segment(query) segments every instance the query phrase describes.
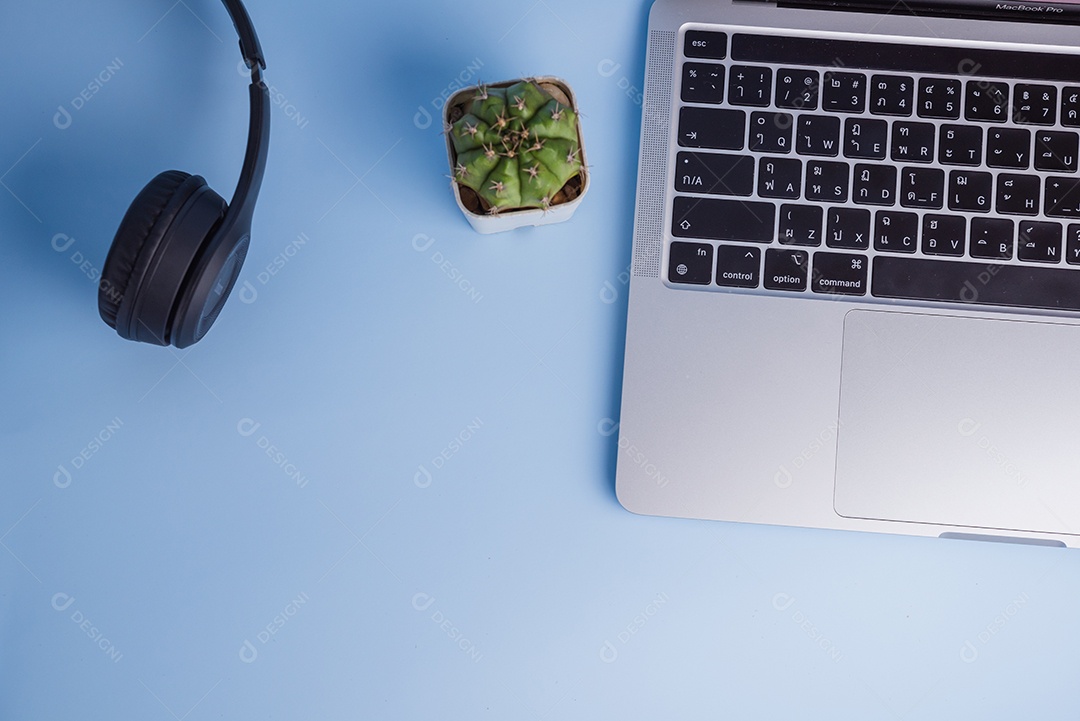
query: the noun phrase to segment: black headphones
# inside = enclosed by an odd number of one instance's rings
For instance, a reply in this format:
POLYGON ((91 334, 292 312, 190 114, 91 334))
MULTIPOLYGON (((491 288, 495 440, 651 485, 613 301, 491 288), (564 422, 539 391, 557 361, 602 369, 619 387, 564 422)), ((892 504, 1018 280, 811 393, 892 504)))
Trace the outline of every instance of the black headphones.
POLYGON ((251 74, 249 134, 241 175, 229 204, 206 184, 205 178, 175 170, 163 172, 148 183, 130 205, 119 227, 105 261, 99 285, 98 304, 100 317, 126 339, 182 348, 199 341, 214 323, 235 283, 248 250, 252 218, 267 159, 270 127, 269 94, 261 75, 266 66, 256 32, 241 0, 222 0, 238 33, 241 53, 251 74))

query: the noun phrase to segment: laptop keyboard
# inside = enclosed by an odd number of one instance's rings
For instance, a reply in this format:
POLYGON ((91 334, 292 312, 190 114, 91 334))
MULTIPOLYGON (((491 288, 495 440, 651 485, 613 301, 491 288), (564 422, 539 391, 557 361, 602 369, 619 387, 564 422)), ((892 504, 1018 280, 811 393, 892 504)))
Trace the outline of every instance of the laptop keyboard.
POLYGON ((718 29, 685 31, 679 68, 677 134, 667 279, 673 286, 825 297, 839 296, 1080 311, 1080 57, 994 48, 877 42, 718 29))

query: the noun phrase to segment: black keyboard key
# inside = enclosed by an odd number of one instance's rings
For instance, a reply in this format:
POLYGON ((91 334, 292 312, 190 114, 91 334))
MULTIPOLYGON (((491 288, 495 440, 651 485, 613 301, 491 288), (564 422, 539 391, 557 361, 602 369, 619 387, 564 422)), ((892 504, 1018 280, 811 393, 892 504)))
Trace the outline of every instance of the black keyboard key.
POLYGON ((728 102, 732 105, 765 107, 770 104, 772 93, 772 69, 767 67, 739 65, 732 65, 729 70, 728 82, 729 86, 728 95, 728 102))
POLYGON ((974 258, 996 260, 1008 260, 1012 258, 1013 252, 1013 221, 1005 218, 972 218, 970 232, 970 255, 974 258))
POLYGON ((907 76, 883 75, 872 75, 870 82, 870 112, 879 115, 902 116, 910 116, 912 112, 914 89, 914 79, 907 76))
POLYGON ((891 152, 892 159, 896 161, 913 162, 932 162, 934 158, 934 149, 936 129, 933 124, 916 122, 896 122, 893 126, 893 136, 891 152))
POLYGON ((991 173, 965 170, 952 170, 949 174, 949 187, 948 206, 950 210, 988 212, 991 206, 993 177, 991 173))
POLYGON ((1077 168, 1077 156, 1080 149, 1080 137, 1077 133, 1069 131, 1037 131, 1035 135, 1035 160, 1034 165, 1037 170, 1064 172, 1075 172, 1077 168))
POLYGON ((1041 181, 1038 176, 1000 173, 997 180, 997 191, 995 207, 996 212, 1000 214, 1037 215, 1040 207, 1040 192, 1041 181))
POLYGON ((687 57, 721 60, 727 58, 727 33, 721 32, 690 30, 685 33, 683 53, 687 57))
POLYGON ((764 288, 772 290, 801 291, 806 290, 809 259, 809 255, 806 251, 785 249, 771 249, 766 249, 764 279, 764 288))
POLYGON ((1060 120, 1062 125, 1072 127, 1080 127, 1080 87, 1071 86, 1067 86, 1063 89, 1061 101, 1061 116, 1060 120))
POLYGON ((983 80, 967 80, 966 85, 966 104, 964 118, 971 121, 1005 122, 1009 115, 1009 84, 1002 82, 991 82, 983 80))
POLYGON ((1051 217, 1070 218, 1080 218, 1080 179, 1057 176, 1048 176, 1045 181, 1044 188, 1044 214, 1051 217))
POLYGON ((840 119, 834 116, 806 115, 801 115, 798 120, 796 138, 796 148, 797 152, 804 155, 825 156, 837 156, 839 151, 840 119))
POLYGON ((760 284, 761 250, 756 247, 721 245, 717 248, 717 260, 715 281, 717 285, 729 287, 750 288, 756 288, 760 284))
POLYGON ((780 108, 814 111, 818 108, 819 78, 818 71, 812 70, 780 68, 776 74, 775 105, 780 108))
POLYGON ((713 194, 747 196, 752 193, 753 161, 749 156, 682 152, 678 154, 675 172, 675 189, 680 192, 707 193, 713 194))
POLYGON ((938 119, 958 119, 960 114, 961 82, 955 79, 933 78, 920 78, 918 86, 918 104, 917 113, 920 117, 938 119))
POLYGON ((935 168, 904 167, 901 172, 900 203, 903 207, 929 209, 942 209, 944 200, 944 184, 945 174, 943 170, 935 168))
POLYGON ((816 252, 813 258, 813 268, 811 290, 817 293, 847 295, 866 295, 867 285, 869 260, 866 256, 824 252, 816 252))
POLYGON ((868 249, 869 245, 871 214, 869 210, 843 207, 836 207, 828 209, 826 233, 826 245, 831 248, 862 250, 868 249))
POLYGON ((794 158, 779 158, 761 157, 759 161, 759 167, 757 189, 757 196, 771 198, 797 199, 801 196, 802 170, 802 161, 794 158))
POLYGON ((724 66, 719 64, 685 62, 683 66, 681 93, 682 102, 722 104, 724 97, 724 66))
POLYGON ((746 133, 746 112, 741 110, 688 107, 684 107, 680 109, 679 132, 679 144, 686 147, 733 150, 743 150, 746 133))
POLYGON ((938 159, 940 163, 944 164, 977 166, 981 163, 983 142, 982 130, 981 126, 945 124, 941 126, 938 159))
POLYGON ((899 211, 878 211, 875 218, 874 239, 874 246, 877 251, 904 253, 914 253, 917 248, 917 241, 919 218, 917 214, 899 211))
POLYGON ((879 256, 874 259, 870 292, 877 297, 1061 310, 1080 310, 1080 273, 1072 269, 1003 264, 994 266, 994 273, 987 272, 987 263, 888 256, 879 256))
POLYGON ((1055 86, 1019 83, 1014 86, 1014 98, 1013 121, 1018 124, 1053 125, 1056 119, 1057 99, 1057 90, 1055 86))
POLYGON ((886 157, 888 121, 848 117, 845 121, 844 128, 844 156, 851 158, 882 160, 886 157))
POLYGON ((867 80, 865 75, 860 73, 829 71, 824 74, 822 94, 822 108, 834 112, 841 112, 860 113, 864 111, 866 96, 867 80))
POLYGON ((680 192, 704 193, 721 195, 750 196, 753 191, 754 160, 752 156, 709 153, 680 152, 677 156, 675 179, 675 189, 680 192))
POLYGON ((758 152, 787 153, 791 152, 794 117, 788 113, 764 112, 752 112, 750 120, 749 149, 758 152))
POLYGON ((1030 166, 1031 158, 1031 132, 1025 129, 1013 128, 990 128, 987 133, 987 142, 986 163, 989 167, 1019 169, 1026 169, 1030 166))
POLYGON ((1018 229, 1017 248, 1017 258, 1023 261, 1045 263, 1059 263, 1061 259, 1062 241, 1062 224, 1051 222, 1033 222, 1021 222, 1018 229))
POLYGON ((892 206, 896 201, 897 175, 897 167, 889 165, 855 164, 854 171, 852 201, 859 204, 892 206))
POLYGON ((922 227, 922 253, 929 255, 936 255, 960 257, 966 253, 966 222, 964 216, 948 215, 936 215, 928 214, 923 216, 922 227))
POLYGON ((671 231, 673 236, 682 237, 769 243, 773 240, 775 228, 775 204, 768 202, 676 196, 674 200, 671 231))
POLYGON ((805 196, 807 200, 840 203, 846 202, 848 197, 850 174, 848 165, 842 162, 820 161, 807 161, 806 166, 805 196))
POLYGON ((822 206, 812 206, 788 204, 783 204, 780 208, 779 232, 778 239, 781 244, 803 246, 820 246, 821 240, 823 210, 822 206))
POLYGON ((1068 224, 1066 234, 1066 248, 1065 252, 1066 262, 1072 265, 1080 265, 1080 224, 1068 224))
POLYGON ((678 242, 671 242, 669 253, 669 267, 668 278, 670 282, 705 285, 711 282, 713 250, 711 244, 678 242))
MULTIPOLYGON (((859 68, 885 72, 914 73, 933 75, 968 75, 979 73, 981 77, 1014 78, 1029 82, 1037 80, 1044 81, 1076 82, 1075 55, 1043 51, 1038 44, 1010 50, 966 47, 962 45, 876 41, 867 39, 851 40, 827 39, 815 33, 798 36, 764 35, 741 31, 731 35, 731 56, 738 61, 807 66, 828 66, 836 68, 859 68)), ((1018 31, 1016 41, 1022 40, 1018 31)))

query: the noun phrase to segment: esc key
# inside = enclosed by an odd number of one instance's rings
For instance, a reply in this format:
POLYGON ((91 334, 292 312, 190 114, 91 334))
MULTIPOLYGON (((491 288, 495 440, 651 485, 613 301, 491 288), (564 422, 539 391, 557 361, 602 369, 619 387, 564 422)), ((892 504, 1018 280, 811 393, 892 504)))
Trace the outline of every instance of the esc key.
POLYGON ((684 57, 720 60, 726 59, 727 39, 727 34, 723 32, 700 31, 690 30, 685 33, 684 40, 684 57))

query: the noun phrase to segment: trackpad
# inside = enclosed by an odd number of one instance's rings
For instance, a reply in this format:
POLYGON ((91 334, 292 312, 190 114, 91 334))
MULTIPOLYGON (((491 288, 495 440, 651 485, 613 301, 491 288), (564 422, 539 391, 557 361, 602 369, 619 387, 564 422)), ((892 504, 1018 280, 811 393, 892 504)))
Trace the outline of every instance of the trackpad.
POLYGON ((850 517, 1065 534, 1080 534, 1080 327, 1050 322, 1019 322, 893 312, 851 311, 845 320, 834 508, 839 515, 850 517))

